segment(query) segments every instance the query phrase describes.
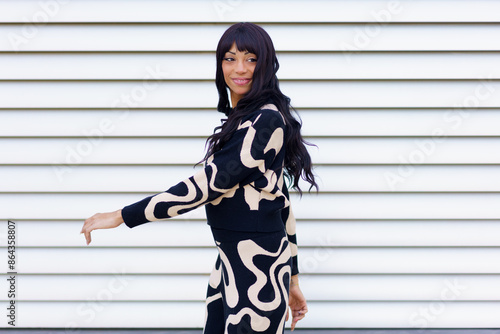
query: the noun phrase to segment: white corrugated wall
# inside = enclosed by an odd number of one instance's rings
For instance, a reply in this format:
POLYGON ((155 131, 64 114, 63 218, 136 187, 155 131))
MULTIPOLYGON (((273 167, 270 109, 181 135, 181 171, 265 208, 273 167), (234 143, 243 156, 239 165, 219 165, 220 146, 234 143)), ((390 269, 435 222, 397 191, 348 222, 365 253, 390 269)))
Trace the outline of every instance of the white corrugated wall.
MULTIPOLYGON (((197 328, 203 325, 205 288, 216 254, 202 209, 175 219, 130 229, 124 227, 94 232, 92 245, 86 246, 79 232, 84 219, 96 212, 111 211, 162 190, 193 173, 193 165, 203 157, 204 141, 223 116, 215 112, 214 51, 221 33, 233 22, 248 21, 260 23, 272 37, 279 54, 281 86, 303 118, 303 134, 319 148, 310 148, 322 184, 319 195, 292 196, 297 219, 302 288, 308 299, 310 312, 298 326, 313 328, 493 328, 500 324, 500 1, 479 0, 391 1, 252 1, 110 0, 104 1, 0 0, 0 214, 4 273, 7 273, 7 219, 17 223, 17 327, 148 327, 197 328)), ((0 286, 2 305, 7 305, 7 280, 3 274, 0 286)))

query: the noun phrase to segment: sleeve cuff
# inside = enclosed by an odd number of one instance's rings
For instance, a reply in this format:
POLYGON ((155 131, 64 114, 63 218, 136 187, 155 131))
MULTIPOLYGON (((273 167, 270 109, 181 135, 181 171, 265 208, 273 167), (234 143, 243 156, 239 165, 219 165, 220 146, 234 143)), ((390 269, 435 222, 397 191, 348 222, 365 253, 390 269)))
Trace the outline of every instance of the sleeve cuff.
POLYGON ((293 256, 292 259, 292 264, 291 275, 293 276, 299 274, 298 265, 298 258, 297 256, 293 256))

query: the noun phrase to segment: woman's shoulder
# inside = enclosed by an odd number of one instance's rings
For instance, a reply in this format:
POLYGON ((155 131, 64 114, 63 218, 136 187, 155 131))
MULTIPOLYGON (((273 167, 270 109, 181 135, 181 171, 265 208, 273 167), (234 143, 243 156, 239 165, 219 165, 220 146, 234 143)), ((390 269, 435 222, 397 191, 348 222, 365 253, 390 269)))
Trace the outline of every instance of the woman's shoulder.
POLYGON ((264 105, 259 109, 262 110, 273 110, 279 112, 279 110, 276 106, 275 104, 270 103, 265 105, 264 105))
POLYGON ((277 121, 283 125, 285 124, 285 120, 283 116, 277 107, 273 104, 266 104, 261 107, 250 114, 243 120, 243 122, 247 121, 251 121, 253 123, 259 122, 260 123, 267 123, 272 122, 273 124, 277 121))

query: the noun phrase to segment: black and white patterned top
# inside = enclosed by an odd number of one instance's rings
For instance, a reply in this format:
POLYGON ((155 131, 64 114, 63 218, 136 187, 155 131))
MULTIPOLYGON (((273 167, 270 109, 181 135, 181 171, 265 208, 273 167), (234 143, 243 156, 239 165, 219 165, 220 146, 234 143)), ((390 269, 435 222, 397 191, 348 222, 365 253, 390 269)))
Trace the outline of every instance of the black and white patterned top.
POLYGON ((245 117, 228 142, 218 151, 208 158, 203 169, 187 179, 173 186, 166 191, 146 198, 123 208, 122 213, 125 224, 131 228, 145 223, 173 217, 205 205, 208 223, 211 227, 229 230, 249 232, 269 232, 281 230, 285 227, 292 252, 292 275, 297 274, 297 249, 294 217, 290 206, 288 190, 284 182, 283 168, 285 155, 284 142, 286 136, 284 118, 274 105, 268 104, 245 117))

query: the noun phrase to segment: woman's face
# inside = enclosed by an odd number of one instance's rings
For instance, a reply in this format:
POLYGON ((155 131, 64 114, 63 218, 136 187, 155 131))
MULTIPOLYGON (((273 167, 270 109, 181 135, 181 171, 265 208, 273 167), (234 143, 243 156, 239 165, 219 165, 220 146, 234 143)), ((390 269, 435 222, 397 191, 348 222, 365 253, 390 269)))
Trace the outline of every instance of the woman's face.
POLYGON ((234 42, 229 51, 225 53, 222 63, 222 68, 225 81, 230 90, 232 103, 233 107, 235 107, 237 103, 245 94, 249 92, 252 86, 252 82, 253 74, 257 61, 256 55, 247 51, 238 51, 234 42))

